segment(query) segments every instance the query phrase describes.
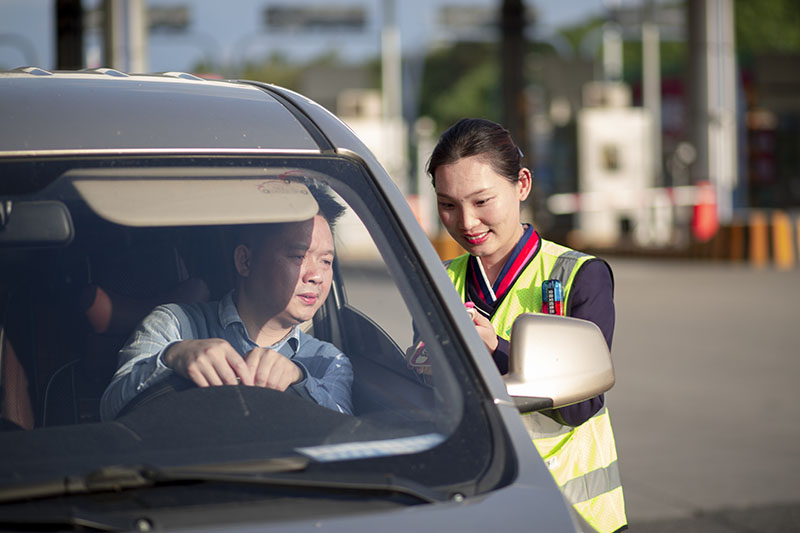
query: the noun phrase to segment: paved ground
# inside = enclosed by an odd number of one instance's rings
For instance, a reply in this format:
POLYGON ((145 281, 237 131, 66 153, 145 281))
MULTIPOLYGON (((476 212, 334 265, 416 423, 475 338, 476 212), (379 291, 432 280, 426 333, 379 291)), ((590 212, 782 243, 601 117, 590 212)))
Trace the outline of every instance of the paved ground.
POLYGON ((608 396, 617 441, 631 530, 657 533, 677 531, 727 532, 800 531, 800 319, 800 271, 755 270, 747 266, 716 263, 619 259, 611 257, 616 279, 617 325, 613 351, 618 383, 608 396))
POLYGON ((706 513, 699 513, 691 517, 659 520, 632 521, 630 525, 630 533, 682 533, 686 532, 701 533, 783 533, 800 531, 800 504, 789 504, 785 505, 769 505, 756 508, 738 509, 727 509, 706 513))
MULTIPOLYGON (((800 346, 800 271, 753 270, 750 266, 685 260, 639 260, 610 257, 616 280, 617 323, 613 351, 618 384, 607 394, 617 441, 631 532, 638 533, 688 532, 711 533, 800 532, 800 346)), ((383 285, 377 277, 361 288, 367 301, 379 299, 383 285)), ((388 311, 399 296, 392 293, 385 295, 388 311)), ((388 317, 385 324, 409 322, 388 317)))

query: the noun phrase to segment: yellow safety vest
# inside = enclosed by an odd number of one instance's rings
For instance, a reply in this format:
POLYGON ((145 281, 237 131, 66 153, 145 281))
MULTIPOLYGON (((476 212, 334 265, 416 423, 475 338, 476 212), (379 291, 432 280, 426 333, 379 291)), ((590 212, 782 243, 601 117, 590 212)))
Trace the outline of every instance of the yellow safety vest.
MULTIPOLYGON (((537 449, 566 498, 590 525, 601 532, 611 532, 619 530, 627 525, 615 443, 608 410, 605 406, 590 419, 577 427, 566 426, 540 413, 524 414, 522 419, 537 449)), ((498 336, 509 340, 513 320, 522 313, 541 312, 541 284, 547 279, 559 279, 563 285, 564 307, 568 313, 570 292, 576 274, 582 265, 594 257, 542 239, 540 250, 506 294, 491 320, 498 336)), ((469 254, 464 254, 446 264, 448 273, 462 299, 466 297, 466 270, 469 254)))

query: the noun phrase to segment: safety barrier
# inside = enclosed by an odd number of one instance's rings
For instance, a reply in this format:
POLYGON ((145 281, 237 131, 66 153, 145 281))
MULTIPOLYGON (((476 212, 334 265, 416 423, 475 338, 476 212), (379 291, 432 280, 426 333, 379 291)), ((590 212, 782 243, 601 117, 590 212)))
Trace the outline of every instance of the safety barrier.
MULTIPOLYGON (((800 268, 800 212, 791 213, 783 210, 749 210, 730 223, 721 225, 715 235, 705 242, 695 241, 684 250, 670 249, 634 249, 630 247, 618 248, 612 247, 594 251, 591 246, 582 246, 578 243, 565 242, 565 244, 576 246, 584 251, 605 254, 621 253, 625 255, 680 258, 681 257, 747 263, 756 268, 774 268, 778 270, 791 270, 800 268)), ((442 232, 431 240, 442 261, 451 259, 465 252, 446 232, 442 232)))
POLYGON ((689 250, 690 256, 718 260, 727 260, 735 262, 747 262, 755 268, 774 268, 780 270, 791 270, 800 267, 800 216, 794 215, 783 210, 751 210, 730 224, 721 225, 716 235, 706 242, 694 242, 689 250))
MULTIPOLYGON (((691 227, 692 242, 688 247, 676 249, 663 240, 664 247, 655 243, 650 247, 632 247, 628 244, 604 245, 604 251, 644 256, 701 258, 734 261, 747 261, 756 268, 773 267, 780 270, 796 269, 800 263, 800 211, 796 210, 792 213, 778 209, 753 209, 740 212, 736 221, 718 226, 716 204, 713 186, 707 182, 700 182, 695 185, 631 190, 611 190, 574 193, 555 194, 547 197, 547 209, 554 214, 571 214, 581 212, 637 213, 643 210, 668 207, 675 209, 691 207, 693 211, 691 227)), ((584 245, 579 238, 575 246, 584 245)))
POLYGON ((438 235, 432 238, 431 241, 437 253, 442 261, 447 261, 465 253, 464 249, 445 231, 441 231, 438 235))

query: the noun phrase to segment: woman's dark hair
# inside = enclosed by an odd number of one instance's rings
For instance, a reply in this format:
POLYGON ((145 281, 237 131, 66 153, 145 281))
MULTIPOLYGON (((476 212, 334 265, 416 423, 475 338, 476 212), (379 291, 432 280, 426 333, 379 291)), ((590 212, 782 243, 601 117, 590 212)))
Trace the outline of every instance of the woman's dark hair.
POLYGON ((435 173, 438 167, 454 163, 460 159, 472 156, 481 156, 485 158, 495 172, 512 182, 517 182, 519 178, 518 174, 522 166, 523 153, 514 142, 509 132, 502 126, 489 120, 473 118, 465 118, 458 121, 447 129, 441 136, 428 162, 427 169, 435 188, 435 173))

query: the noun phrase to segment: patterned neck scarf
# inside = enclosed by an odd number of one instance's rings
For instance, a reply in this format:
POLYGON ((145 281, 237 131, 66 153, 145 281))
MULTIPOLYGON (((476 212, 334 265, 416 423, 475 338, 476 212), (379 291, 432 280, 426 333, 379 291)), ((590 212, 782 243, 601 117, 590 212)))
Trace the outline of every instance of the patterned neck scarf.
POLYGON ((466 276, 467 301, 472 301, 480 312, 488 318, 492 316, 513 284, 538 251, 540 247, 540 238, 531 225, 524 224, 525 231, 507 259, 494 284, 490 284, 479 257, 470 256, 468 262, 466 276))

